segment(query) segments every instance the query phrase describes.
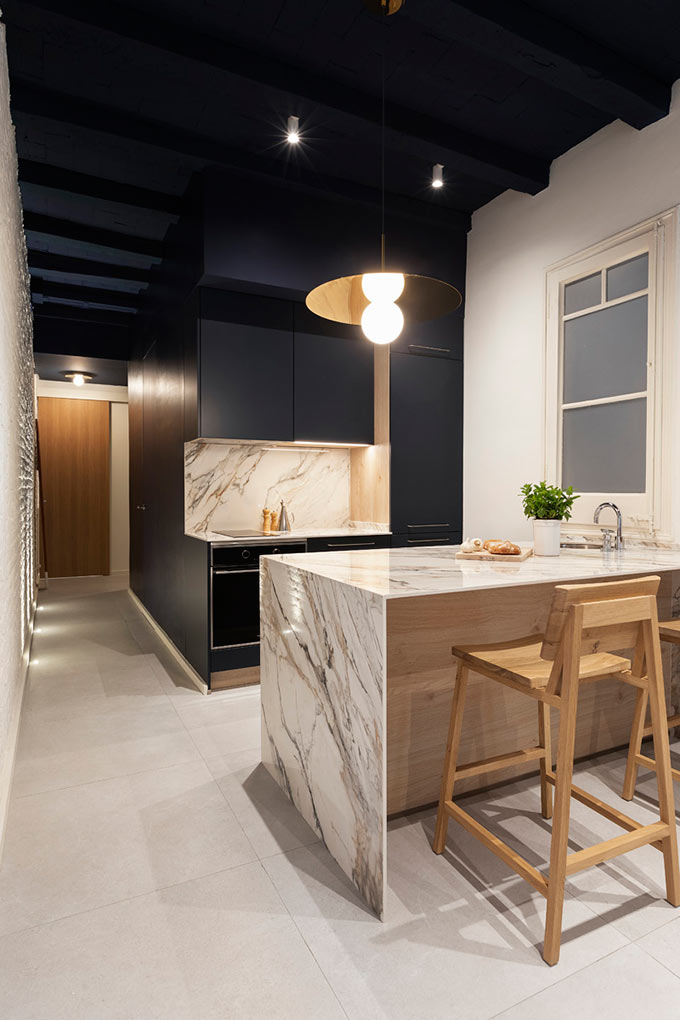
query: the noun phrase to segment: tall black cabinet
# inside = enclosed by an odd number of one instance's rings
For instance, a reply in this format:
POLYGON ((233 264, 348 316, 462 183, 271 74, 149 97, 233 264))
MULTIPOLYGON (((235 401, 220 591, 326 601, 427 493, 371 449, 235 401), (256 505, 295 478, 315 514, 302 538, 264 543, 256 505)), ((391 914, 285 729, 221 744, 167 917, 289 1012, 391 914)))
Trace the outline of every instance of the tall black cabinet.
POLYGON ((393 351, 390 358, 391 476, 391 517, 394 545, 411 546, 438 544, 453 544, 460 541, 462 522, 462 404, 463 398, 462 361, 428 352, 409 352, 393 351))

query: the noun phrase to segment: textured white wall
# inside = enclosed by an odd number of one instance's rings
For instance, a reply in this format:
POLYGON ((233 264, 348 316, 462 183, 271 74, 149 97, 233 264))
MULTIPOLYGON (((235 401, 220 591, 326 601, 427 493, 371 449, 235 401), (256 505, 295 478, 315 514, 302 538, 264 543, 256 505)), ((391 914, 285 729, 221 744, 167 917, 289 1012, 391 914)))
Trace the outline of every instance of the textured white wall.
MULTIPOLYGON (((532 527, 523 518, 518 491, 523 482, 541 479, 544 468, 544 366, 546 269, 555 263, 680 203, 680 83, 676 83, 670 115, 639 132, 617 120, 552 163, 549 187, 535 197, 508 191, 474 214, 468 247, 465 330, 464 531, 469 534, 529 539, 532 527)), ((674 498, 675 538, 680 538, 680 484, 676 479, 674 498)), ((676 444, 677 423, 672 427, 676 444)), ((667 369, 677 372, 677 364, 667 369)))
POLYGON ((4 25, 0 28, 0 846, 3 833, 19 715, 27 664, 27 654, 34 603, 34 396, 31 305, 20 199, 18 187, 15 137, 9 109, 9 92, 4 25))

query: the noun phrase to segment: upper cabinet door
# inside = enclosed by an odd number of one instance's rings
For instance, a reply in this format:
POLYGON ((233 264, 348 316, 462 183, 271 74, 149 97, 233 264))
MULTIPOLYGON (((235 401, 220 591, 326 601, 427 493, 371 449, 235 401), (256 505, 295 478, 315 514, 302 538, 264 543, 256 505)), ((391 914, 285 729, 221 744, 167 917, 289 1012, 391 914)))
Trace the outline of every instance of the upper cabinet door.
POLYGON ((293 440, 293 340, 291 331, 261 326, 202 319, 200 342, 200 436, 205 439, 229 439, 283 441, 293 440))
POLYGON ((445 358, 392 352, 390 361, 391 381, 391 511, 393 532, 419 539, 433 535, 460 530, 462 510, 462 362, 445 358))
POLYGON ((294 436, 296 440, 320 442, 373 444, 374 438, 373 391, 373 344, 360 340, 295 332, 295 356, 294 436))
POLYGON ((460 360, 463 356, 463 318, 462 311, 457 311, 442 318, 421 322, 407 323, 399 337, 391 346, 392 351, 460 360))

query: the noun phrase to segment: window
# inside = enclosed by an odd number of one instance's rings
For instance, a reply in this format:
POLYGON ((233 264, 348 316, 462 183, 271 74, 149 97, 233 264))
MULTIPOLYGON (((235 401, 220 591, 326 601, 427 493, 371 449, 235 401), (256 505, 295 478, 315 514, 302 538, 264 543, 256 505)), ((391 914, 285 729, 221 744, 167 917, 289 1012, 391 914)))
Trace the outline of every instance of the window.
POLYGON ((572 527, 592 527, 595 506, 609 499, 621 507, 627 531, 667 538, 670 530, 668 515, 670 478, 664 468, 664 407, 670 411, 670 383, 661 369, 668 340, 666 296, 672 295, 670 268, 675 241, 675 213, 670 211, 549 269, 547 280, 546 431, 546 478, 579 491, 572 527))

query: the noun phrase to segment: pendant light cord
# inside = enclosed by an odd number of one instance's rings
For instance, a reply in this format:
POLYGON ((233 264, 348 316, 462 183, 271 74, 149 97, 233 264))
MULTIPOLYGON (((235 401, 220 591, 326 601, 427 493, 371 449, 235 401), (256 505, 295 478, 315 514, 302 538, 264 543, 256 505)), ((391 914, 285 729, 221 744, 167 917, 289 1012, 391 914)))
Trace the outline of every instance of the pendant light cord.
POLYGON ((385 271, 385 57, 386 45, 387 15, 383 11, 381 67, 381 271, 385 271))

